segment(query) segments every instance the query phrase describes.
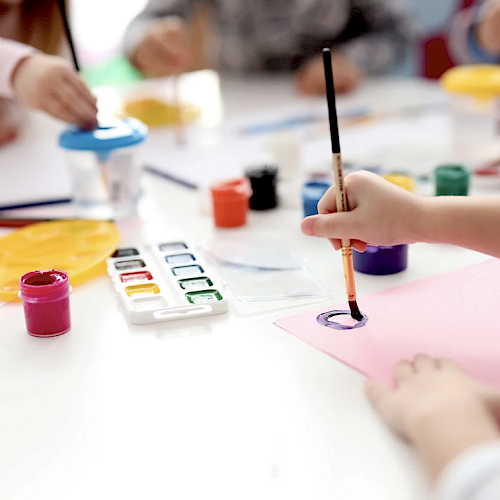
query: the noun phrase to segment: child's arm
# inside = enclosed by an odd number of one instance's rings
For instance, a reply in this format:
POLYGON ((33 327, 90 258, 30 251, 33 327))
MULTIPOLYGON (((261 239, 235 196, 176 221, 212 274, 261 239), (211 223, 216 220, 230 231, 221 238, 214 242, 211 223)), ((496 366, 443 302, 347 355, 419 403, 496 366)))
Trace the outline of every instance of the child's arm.
POLYGON ((500 434, 497 423, 500 413, 500 394, 497 390, 472 380, 453 363, 447 360, 437 360, 420 354, 411 362, 400 362, 395 370, 395 389, 390 388, 381 383, 371 380, 366 383, 367 394, 373 406, 390 428, 414 445, 420 457, 434 479, 441 477, 439 488, 443 498, 472 500, 500 498, 500 490, 492 496, 481 496, 493 486, 498 488, 500 476, 500 434))
POLYGON ((23 58, 16 66, 11 77, 11 84, 14 95, 30 107, 43 111, 61 120, 78 125, 82 128, 94 128, 97 124, 97 108, 95 99, 78 73, 65 61, 59 57, 45 55, 39 53, 23 58))
POLYGON ((366 250, 366 244, 379 245, 390 245, 419 242, 454 244, 500 258, 500 198, 439 197, 422 198, 408 192, 369 172, 360 172, 346 176, 345 183, 351 211, 347 213, 336 213, 335 189, 331 188, 325 195, 318 205, 319 215, 306 218, 302 224, 302 230, 305 234, 329 238, 335 249, 340 249, 340 238, 351 238, 353 247, 361 251, 366 250))
POLYGON ((189 70, 193 60, 187 34, 186 20, 192 13, 196 0, 149 0, 144 10, 131 22, 126 31, 124 39, 125 54, 136 67, 145 74, 152 77, 165 76, 189 70))
POLYGON ((59 57, 45 55, 29 46, 16 42, 0 38, 0 97, 16 97, 29 106, 46 112, 59 119, 76 124, 84 128, 93 128, 97 123, 97 113, 96 100, 92 95, 78 73, 59 57))
POLYGON ((0 38, 0 97, 5 97, 10 98, 15 96, 12 86, 12 76, 16 67, 24 58, 37 53, 37 50, 30 46, 9 40, 0 38))

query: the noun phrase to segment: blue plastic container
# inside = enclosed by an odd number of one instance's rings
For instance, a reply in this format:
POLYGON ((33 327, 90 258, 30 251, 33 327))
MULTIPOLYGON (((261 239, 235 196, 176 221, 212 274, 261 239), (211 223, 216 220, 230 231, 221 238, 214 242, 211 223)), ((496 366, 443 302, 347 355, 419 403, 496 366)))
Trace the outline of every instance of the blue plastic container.
POLYGON ((100 219, 114 219, 136 214, 140 190, 140 177, 142 161, 138 152, 139 147, 147 137, 148 129, 142 122, 131 118, 123 120, 114 119, 105 124, 101 122, 96 129, 88 131, 71 126, 60 135, 59 144, 65 150, 73 182, 73 201, 81 217, 100 219))
POLYGON ((302 189, 302 197, 303 201, 304 217, 318 214, 318 210, 317 207, 318 203, 326 192, 332 185, 328 182, 320 180, 313 180, 305 183, 302 189))

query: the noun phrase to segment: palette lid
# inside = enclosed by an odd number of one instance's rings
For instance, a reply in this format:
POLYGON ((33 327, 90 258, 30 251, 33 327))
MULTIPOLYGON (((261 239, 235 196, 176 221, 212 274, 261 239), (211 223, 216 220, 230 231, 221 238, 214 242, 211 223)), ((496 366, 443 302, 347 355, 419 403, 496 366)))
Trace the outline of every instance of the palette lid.
POLYGON ((220 234, 213 238, 202 242, 202 248, 215 266, 229 289, 239 302, 257 302, 283 300, 318 299, 323 300, 329 297, 329 287, 321 278, 314 273, 300 256, 290 249, 286 242, 276 238, 270 238, 268 234, 255 235, 251 237, 235 236, 225 236, 220 234))
POLYGON ((132 118, 127 118, 122 120, 116 119, 105 123, 100 122, 98 127, 94 130, 88 131, 80 129, 75 126, 70 126, 60 135, 59 142, 60 146, 66 149, 72 150, 89 151, 109 151, 132 146, 143 142, 148 134, 148 128, 143 123, 136 119, 132 118))

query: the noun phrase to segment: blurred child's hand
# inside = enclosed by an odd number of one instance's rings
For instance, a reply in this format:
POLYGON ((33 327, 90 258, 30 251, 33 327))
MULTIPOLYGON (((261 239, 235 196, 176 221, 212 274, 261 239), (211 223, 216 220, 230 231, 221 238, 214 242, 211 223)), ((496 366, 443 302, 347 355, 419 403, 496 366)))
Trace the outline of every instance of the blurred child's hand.
POLYGON ((348 175, 345 179, 345 187, 351 211, 346 213, 337 213, 335 187, 331 187, 323 197, 318 204, 318 215, 307 217, 302 223, 301 229, 304 234, 312 236, 325 237, 329 239, 336 250, 340 249, 342 238, 351 239, 351 244, 357 251, 365 251, 367 244, 376 245, 394 245, 419 241, 422 199, 370 172, 358 172, 348 175))
POLYGON ((479 42, 484 49, 496 55, 500 54, 500 2, 498 0, 490 2, 485 6, 486 10, 478 27, 478 38, 479 42))
POLYGON ((20 105, 10 99, 6 99, 0 98, 0 147, 14 141, 18 136, 21 119, 21 112, 19 109, 20 105))
MULTIPOLYGON (((448 418, 458 411, 467 411, 474 408, 484 409, 492 419, 497 420, 500 416, 500 392, 493 388, 475 381, 469 377, 455 364, 448 360, 434 359, 424 355, 419 355, 414 358, 413 362, 403 361, 396 366, 394 373, 396 386, 393 390, 382 383, 369 379, 366 384, 367 394, 373 406, 390 428, 405 438, 412 440, 415 427, 425 419, 447 415, 448 418)), ((446 419, 442 424, 446 426, 446 419)))
POLYGON ((28 106, 44 111, 57 118, 67 122, 73 123, 83 128, 94 128, 97 124, 97 112, 96 101, 78 73, 59 57, 37 54, 23 59, 16 68, 12 77, 12 84, 15 94, 28 106))
MULTIPOLYGON (((321 55, 313 59, 304 65, 299 71, 296 78, 296 85, 299 92, 304 95, 321 95, 326 93, 323 59, 321 55)), ((358 86, 362 79, 362 72, 357 66, 344 56, 339 54, 332 54, 332 67, 334 79, 335 90, 337 94, 350 92, 358 86)))
POLYGON ((131 59, 135 66, 146 75, 152 77, 166 76, 187 71, 192 63, 192 56, 187 34, 187 29, 184 21, 176 17, 170 17, 153 22, 149 27, 145 37, 139 44, 132 55, 131 59))

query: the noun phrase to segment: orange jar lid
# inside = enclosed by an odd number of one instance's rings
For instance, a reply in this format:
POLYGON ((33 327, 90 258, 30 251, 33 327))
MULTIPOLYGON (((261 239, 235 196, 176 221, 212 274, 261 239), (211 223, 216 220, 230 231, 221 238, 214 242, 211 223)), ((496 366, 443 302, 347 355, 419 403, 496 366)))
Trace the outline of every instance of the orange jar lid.
POLYGON ((213 199, 216 202, 231 202, 240 201, 245 199, 249 199, 252 193, 250 182, 247 178, 240 178, 238 179, 233 179, 214 183, 210 186, 213 199))

